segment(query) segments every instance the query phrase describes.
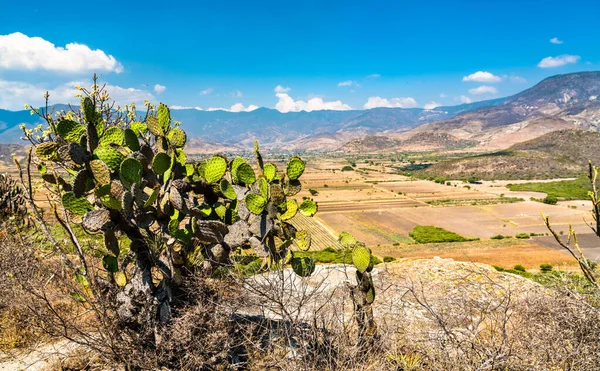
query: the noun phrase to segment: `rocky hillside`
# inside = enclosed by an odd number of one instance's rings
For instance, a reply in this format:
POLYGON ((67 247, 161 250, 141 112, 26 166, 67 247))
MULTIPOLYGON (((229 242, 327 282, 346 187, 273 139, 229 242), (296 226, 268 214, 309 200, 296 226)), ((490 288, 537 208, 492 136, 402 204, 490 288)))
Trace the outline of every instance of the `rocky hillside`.
POLYGON ((385 152, 418 151, 453 150, 463 149, 475 146, 479 143, 475 141, 461 139, 455 136, 445 133, 418 133, 406 139, 400 137, 381 135, 371 135, 358 139, 352 140, 342 147, 343 151, 368 153, 385 152))
POLYGON ((585 170, 589 160, 596 164, 600 164, 600 153, 597 149, 600 142, 600 133, 594 131, 572 130, 558 130, 534 139, 514 145, 504 150, 460 159, 440 162, 432 165, 425 169, 414 172, 416 176, 422 177, 439 176, 460 179, 466 178, 489 179, 541 179, 580 176, 585 170))

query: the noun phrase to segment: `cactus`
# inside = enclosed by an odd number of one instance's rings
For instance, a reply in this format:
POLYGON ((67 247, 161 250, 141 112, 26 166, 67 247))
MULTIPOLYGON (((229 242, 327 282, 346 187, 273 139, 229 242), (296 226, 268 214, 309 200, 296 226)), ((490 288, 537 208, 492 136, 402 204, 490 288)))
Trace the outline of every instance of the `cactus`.
POLYGON ((309 232, 302 230, 296 232, 295 242, 299 249, 303 251, 307 251, 310 249, 311 245, 311 236, 309 232))
POLYGON ((288 163, 287 165, 286 172, 287 175, 290 180, 297 180, 303 173, 305 169, 305 164, 303 160, 302 160, 298 157, 293 157, 288 163))
POLYGON ((12 219, 17 225, 21 225, 26 221, 27 213, 27 209, 25 205, 25 196, 21 188, 16 181, 7 174, 0 174, 0 223, 12 219))
POLYGON ((204 177, 208 183, 216 183, 224 176, 227 169, 227 161, 223 157, 219 156, 213 156, 206 164, 204 171, 204 177))
POLYGON ((355 247, 352 251, 352 259, 353 263, 359 272, 365 273, 369 267, 371 263, 371 252, 368 248, 361 244, 355 247))
POLYGON ((294 271, 298 276, 305 277, 310 276, 314 272, 315 268, 315 263, 313 259, 307 257, 295 258, 292 256, 291 264, 294 271))
POLYGON ((318 208, 317 205, 313 200, 309 199, 305 199, 299 206, 299 210, 302 215, 310 217, 314 216, 317 212, 318 208))

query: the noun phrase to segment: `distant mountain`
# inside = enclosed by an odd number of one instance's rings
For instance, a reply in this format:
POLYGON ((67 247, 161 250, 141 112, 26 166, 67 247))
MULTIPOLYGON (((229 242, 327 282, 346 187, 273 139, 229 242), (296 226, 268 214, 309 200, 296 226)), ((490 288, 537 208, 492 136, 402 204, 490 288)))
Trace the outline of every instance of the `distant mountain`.
POLYGON ((476 146, 479 142, 461 139, 446 133, 418 133, 407 139, 400 139, 399 137, 390 135, 368 135, 362 138, 352 140, 342 147, 343 151, 363 153, 414 151, 459 150, 476 146))
POLYGON ((531 139, 552 131, 563 129, 590 129, 597 130, 600 126, 600 72, 581 72, 549 77, 533 87, 515 95, 505 98, 501 103, 465 112, 448 119, 422 125, 406 134, 407 137, 418 133, 446 133, 460 138, 479 141, 481 149, 505 148, 509 145, 531 139))
POLYGON ((445 177, 455 179, 471 178, 484 179, 542 179, 562 177, 578 177, 584 173, 590 160, 596 164, 600 163, 600 152, 597 147, 600 142, 600 133, 596 131, 572 130, 557 130, 543 135, 537 138, 520 143, 500 151, 453 160, 443 161, 432 165, 422 170, 418 170, 413 173, 419 177, 445 177))
MULTIPOLYGON (((330 110, 282 113, 274 109, 260 108, 251 112, 201 111, 193 109, 171 110, 174 119, 181 122, 190 139, 199 139, 191 144, 190 150, 197 151, 210 148, 226 148, 233 151, 252 147, 253 140, 259 140, 263 148, 283 150, 327 150, 336 149, 348 141, 368 134, 390 132, 404 132, 422 124, 445 119, 481 107, 501 104, 503 100, 499 99, 449 107, 439 107, 433 110, 392 108, 376 108, 367 110, 334 111, 330 110), (216 144, 216 146, 206 146, 206 144, 216 144)), ((29 111, 21 111, 13 112, 0 109, 0 143, 17 143, 22 134, 18 127, 21 122, 31 126, 42 122, 39 117, 30 115, 29 111)), ((50 108, 57 110, 68 109, 67 105, 58 105, 50 108)))

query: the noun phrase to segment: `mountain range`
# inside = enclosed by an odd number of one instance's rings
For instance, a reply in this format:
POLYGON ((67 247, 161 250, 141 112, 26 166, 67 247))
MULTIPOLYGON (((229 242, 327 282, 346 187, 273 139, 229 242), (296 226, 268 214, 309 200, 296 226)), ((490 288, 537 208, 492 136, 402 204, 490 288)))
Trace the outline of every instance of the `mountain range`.
MULTIPOLYGON (((600 125, 600 72, 581 72, 549 77, 531 88, 512 96, 491 100, 432 109, 375 108, 367 110, 294 112, 282 113, 274 109, 260 108, 250 112, 202 111, 192 109, 172 110, 172 118, 181 122, 190 139, 189 151, 240 150, 251 148, 253 141, 258 140, 263 148, 275 150, 342 150, 361 151, 443 149, 456 149, 472 147, 476 150, 500 149, 560 129, 598 129, 600 125)), ((18 143, 21 135, 19 124, 35 125, 41 121, 27 111, 9 111, 0 109, 0 143, 18 143)), ((52 108, 61 109, 65 107, 59 105, 52 108)))

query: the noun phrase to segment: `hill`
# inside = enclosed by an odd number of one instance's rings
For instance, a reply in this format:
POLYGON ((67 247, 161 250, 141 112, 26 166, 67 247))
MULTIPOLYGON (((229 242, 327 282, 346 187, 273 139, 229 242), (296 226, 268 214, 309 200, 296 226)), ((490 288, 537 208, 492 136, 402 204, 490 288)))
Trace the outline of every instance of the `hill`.
POLYGON ((483 179, 545 179, 563 177, 578 177, 584 173, 589 160, 596 164, 600 164, 600 154, 597 150, 600 139, 600 133, 594 131, 572 130, 559 130, 544 135, 538 138, 514 145, 505 150, 460 159, 444 161, 432 165, 422 170, 417 170, 413 174, 418 177, 443 177, 455 179, 466 179, 470 178, 483 179))
POLYGON ((369 135, 363 138, 352 140, 342 147, 342 150, 350 152, 375 153, 380 152, 422 151, 449 150, 458 150, 475 146, 479 143, 475 141, 461 139, 446 133, 418 133, 406 139, 402 139, 398 137, 381 135, 369 135))

